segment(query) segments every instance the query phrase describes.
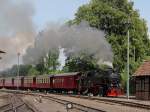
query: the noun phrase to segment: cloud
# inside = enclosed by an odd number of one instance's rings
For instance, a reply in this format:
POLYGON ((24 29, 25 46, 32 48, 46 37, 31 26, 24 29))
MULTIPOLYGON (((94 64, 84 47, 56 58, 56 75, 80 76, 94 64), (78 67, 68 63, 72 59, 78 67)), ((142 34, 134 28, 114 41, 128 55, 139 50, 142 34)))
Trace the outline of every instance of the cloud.
POLYGON ((20 52, 21 54, 25 53, 25 49, 34 42, 35 32, 35 28, 32 18, 34 14, 35 13, 34 8, 31 3, 24 1, 26 0, 22 0, 22 2, 17 2, 9 0, 0 0, 0 48, 6 51, 7 52, 4 56, 3 54, 3 58, 0 62, 0 69, 3 69, 11 66, 12 64, 17 63, 17 52, 20 52))

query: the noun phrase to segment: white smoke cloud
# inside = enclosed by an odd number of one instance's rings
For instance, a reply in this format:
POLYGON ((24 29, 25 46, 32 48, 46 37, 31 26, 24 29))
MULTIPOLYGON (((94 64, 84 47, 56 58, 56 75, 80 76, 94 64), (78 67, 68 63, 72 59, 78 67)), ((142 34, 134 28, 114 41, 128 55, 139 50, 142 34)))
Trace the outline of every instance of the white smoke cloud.
POLYGON ((98 63, 100 63, 104 61, 108 61, 112 62, 113 58, 113 54, 111 50, 111 46, 106 41, 104 32, 92 28, 85 22, 83 22, 79 25, 74 25, 70 27, 66 25, 50 24, 48 24, 46 28, 37 35, 35 31, 35 26, 32 19, 35 13, 34 8, 31 3, 27 0, 0 0, 0 49, 1 49, 7 52, 6 54, 2 56, 3 60, 0 60, 0 70, 4 69, 5 68, 11 67, 12 65, 17 63, 17 53, 20 52, 21 54, 21 59, 23 55, 23 62, 26 64, 33 64, 37 62, 41 56, 45 56, 47 52, 51 50, 56 49, 58 50, 60 46, 65 49, 66 56, 67 55, 71 55, 69 54, 77 55, 82 51, 87 51, 88 53, 93 55, 99 60, 98 63))
POLYGON ((0 48, 7 52, 7 54, 3 55, 3 59, 0 62, 0 69, 3 69, 9 67, 14 64, 17 63, 17 52, 19 52, 22 54, 24 54, 26 49, 29 45, 33 44, 34 40, 35 33, 34 26, 32 19, 32 18, 34 14, 34 9, 32 5, 24 0, 21 1, 23 2, 18 2, 11 0, 0 0, 0 48))
POLYGON ((113 54, 111 48, 111 47, 106 40, 104 32, 98 30, 90 27, 89 26, 86 22, 82 22, 81 24, 77 25, 69 26, 65 25, 58 27, 58 26, 60 25, 56 25, 57 27, 51 26, 48 27, 39 34, 36 39, 34 47, 31 48, 31 47, 27 50, 27 54, 23 57, 24 62, 27 64, 32 64, 38 62, 39 58, 40 58, 46 55, 47 52, 54 49, 59 49, 59 46, 66 49, 65 50, 66 55, 77 55, 81 52, 85 50, 88 54, 93 55, 99 60, 98 63, 99 64, 103 63, 105 61, 113 62, 113 54))

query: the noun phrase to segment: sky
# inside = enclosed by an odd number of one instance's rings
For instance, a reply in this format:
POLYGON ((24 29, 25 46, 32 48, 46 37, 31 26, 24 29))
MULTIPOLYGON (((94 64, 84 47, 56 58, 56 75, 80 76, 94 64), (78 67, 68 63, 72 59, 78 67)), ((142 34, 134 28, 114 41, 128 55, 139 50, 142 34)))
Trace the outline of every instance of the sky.
POLYGON ((138 8, 141 16, 142 17, 147 21, 147 24, 149 28, 149 35, 150 33, 150 0, 133 0, 134 2, 134 6, 137 10, 138 8))
MULTIPOLYGON (((74 18, 74 15, 77 11, 78 7, 89 2, 91 0, 32 0, 34 1, 33 3, 35 7, 36 11, 36 13, 34 17, 35 24, 36 24, 39 30, 45 27, 47 23, 56 22, 62 23, 66 22, 66 21, 74 18)), ((150 31, 150 13, 149 15, 150 7, 150 1, 148 0, 133 0, 134 2, 134 6, 137 10, 138 8, 142 18, 143 17, 146 21, 147 21, 149 29, 149 33, 150 31)))
POLYGON ((69 20, 74 18, 74 15, 77 11, 78 7, 84 4, 89 2, 89 0, 32 0, 34 1, 33 3, 35 7, 36 13, 34 17, 34 20, 39 30, 45 27, 47 23, 51 23, 54 22, 62 24, 69 20))
MULTIPOLYGON (((8 52, 6 56, 9 59, 13 58, 13 62, 11 63, 16 63, 17 58, 16 57, 16 52, 13 51, 21 52, 22 50, 23 54, 25 50, 29 45, 33 44, 33 37, 40 31, 50 24, 59 23, 59 25, 65 23, 66 21, 74 19, 75 15, 76 11, 77 13, 78 8, 84 4, 89 3, 90 0, 4 0, 0 0, 0 11, 0 16, 1 24, 0 29, 0 34, 3 33, 0 36, 0 48, 7 51, 8 52), (22 3, 23 1, 28 2, 28 1, 32 3, 33 4, 26 4, 22 6, 11 3, 13 1, 17 3, 22 3), (24 32, 25 30, 25 36, 24 34, 22 35, 18 33, 23 31, 24 32), (13 38, 2 38, 6 36, 11 37, 13 38), (7 35, 4 36, 5 32, 7 35), (36 28, 36 33, 34 31, 36 28), (12 56, 11 53, 14 52, 12 56), (14 46, 14 48, 12 47, 10 46, 14 46), (34 23, 34 24, 31 23, 35 22, 34 23), (4 4, 6 5, 1 5, 4 4), (20 46, 22 47, 17 47, 20 46)), ((150 5, 150 0, 131 0, 134 1, 134 7, 139 10, 141 17, 145 19, 149 28, 149 33, 150 31, 150 16, 149 11, 150 13, 150 8, 149 3, 150 5)), ((4 57, 1 61, 1 65, 3 66, 2 61, 3 61, 5 63, 4 57)), ((10 62, 10 60, 7 61, 10 62)))

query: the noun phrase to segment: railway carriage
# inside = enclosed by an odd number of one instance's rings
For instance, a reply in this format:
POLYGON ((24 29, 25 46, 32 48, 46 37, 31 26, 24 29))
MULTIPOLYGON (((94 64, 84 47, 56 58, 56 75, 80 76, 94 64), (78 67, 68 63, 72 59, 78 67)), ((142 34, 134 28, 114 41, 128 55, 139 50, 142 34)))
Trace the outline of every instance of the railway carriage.
POLYGON ((4 78, 4 85, 2 85, 6 88, 13 88, 14 86, 15 85, 11 82, 13 82, 12 77, 7 77, 9 78, 4 78))
POLYGON ((15 77, 1 78, 0 81, 0 88, 4 87, 10 89, 14 89, 18 88, 23 89, 38 90, 42 90, 54 92, 60 92, 58 93, 67 92, 71 92, 83 94, 87 94, 92 93, 93 95, 97 95, 100 94, 104 96, 117 96, 121 94, 119 86, 119 81, 118 74, 112 72, 114 71, 109 70, 105 71, 99 70, 101 71, 91 71, 83 73, 79 72, 69 73, 64 73, 60 74, 33 76, 25 76, 15 77), (115 83, 114 81, 115 79, 115 83))
POLYGON ((46 90, 51 89, 51 85, 50 76, 48 75, 39 75, 41 76, 37 76, 36 79, 36 88, 39 89, 48 89, 46 90))
POLYGON ((21 88, 28 89, 36 89, 36 77, 34 76, 25 76, 24 78, 23 76, 22 83, 23 83, 21 87, 21 88))
POLYGON ((2 78, 0 78, 0 88, 3 88, 4 83, 4 79, 2 78))
POLYGON ((23 85, 23 77, 21 76, 19 77, 13 77, 12 80, 12 87, 17 88, 21 88, 23 85))
POLYGON ((60 91, 77 91, 78 89, 78 81, 81 74, 82 73, 76 72, 74 73, 69 73, 57 74, 53 76, 53 87, 51 87, 55 90, 60 91))

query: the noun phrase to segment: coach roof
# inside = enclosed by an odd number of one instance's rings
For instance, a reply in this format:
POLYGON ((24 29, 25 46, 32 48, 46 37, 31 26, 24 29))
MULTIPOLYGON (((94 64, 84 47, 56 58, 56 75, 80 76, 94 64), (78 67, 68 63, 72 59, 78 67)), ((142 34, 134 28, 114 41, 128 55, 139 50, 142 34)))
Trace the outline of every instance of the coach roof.
POLYGON ((67 73, 55 74, 51 76, 72 76, 80 74, 80 72, 69 72, 71 73, 67 73))

